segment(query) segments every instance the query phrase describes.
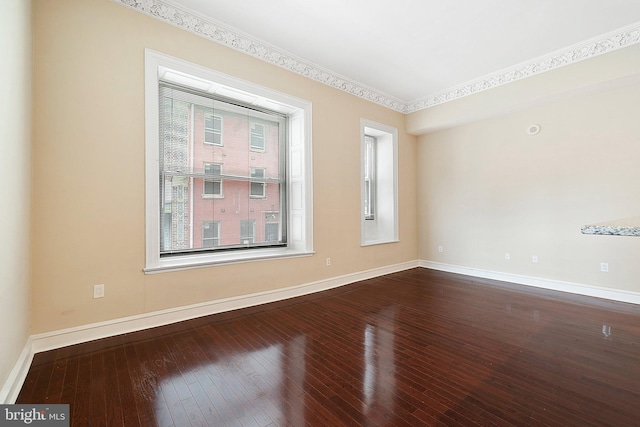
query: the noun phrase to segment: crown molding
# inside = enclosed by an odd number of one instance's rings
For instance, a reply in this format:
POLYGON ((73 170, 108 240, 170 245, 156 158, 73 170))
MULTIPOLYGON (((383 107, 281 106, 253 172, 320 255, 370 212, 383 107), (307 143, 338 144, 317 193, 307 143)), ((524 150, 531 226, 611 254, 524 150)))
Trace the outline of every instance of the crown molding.
POLYGON ((340 90, 399 112, 404 113, 407 106, 406 102, 326 69, 318 65, 277 48, 263 41, 252 37, 215 20, 167 0, 110 0, 177 27, 282 68, 340 90))
POLYGON ((295 73, 385 107, 406 114, 448 102, 594 57, 640 43, 640 22, 546 55, 433 94, 411 101, 405 101, 335 73, 309 61, 284 51, 183 6, 176 4, 169 0, 110 0, 112 1, 192 33, 295 73))
POLYGON ((406 106, 405 113, 410 113, 471 95, 500 86, 588 59, 626 47, 640 43, 640 22, 580 43, 567 47, 546 55, 519 64, 436 93, 410 102, 406 106))

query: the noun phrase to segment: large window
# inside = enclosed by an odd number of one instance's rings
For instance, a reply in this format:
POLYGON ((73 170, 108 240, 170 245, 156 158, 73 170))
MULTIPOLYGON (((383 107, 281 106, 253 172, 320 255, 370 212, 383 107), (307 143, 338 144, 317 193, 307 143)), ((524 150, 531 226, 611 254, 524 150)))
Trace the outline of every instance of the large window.
POLYGON ((145 70, 146 94, 146 119, 147 263, 145 273, 218 263, 244 261, 272 257, 306 255, 312 253, 311 224, 311 194, 310 103, 173 58, 147 50, 145 70))
POLYGON ((277 112, 220 99, 213 95, 186 86, 160 80, 159 86, 159 156, 159 177, 160 191, 166 201, 161 219, 161 228, 169 231, 162 234, 161 256, 197 251, 209 251, 235 249, 245 249, 256 246, 287 245, 286 138, 287 116, 277 112), (203 147, 198 138, 200 134, 206 136, 207 117, 220 117, 228 125, 225 146, 203 147), (203 244, 196 229, 198 223, 224 221, 226 231, 215 246, 203 244), (278 212, 282 223, 277 238, 268 240, 265 235, 255 235, 256 221, 263 221, 266 210, 278 212), (262 150, 254 152, 255 128, 260 129, 262 150), (223 176, 226 192, 232 195, 231 199, 222 198, 223 176), (202 197, 193 197, 194 188, 202 188, 202 197), (200 112, 204 112, 204 120, 199 119, 200 112), (224 176, 220 162, 224 162, 224 176), (221 200, 205 200, 217 197, 221 200), (200 123, 205 131, 198 129, 200 123), (196 165, 204 165, 200 170, 196 165))

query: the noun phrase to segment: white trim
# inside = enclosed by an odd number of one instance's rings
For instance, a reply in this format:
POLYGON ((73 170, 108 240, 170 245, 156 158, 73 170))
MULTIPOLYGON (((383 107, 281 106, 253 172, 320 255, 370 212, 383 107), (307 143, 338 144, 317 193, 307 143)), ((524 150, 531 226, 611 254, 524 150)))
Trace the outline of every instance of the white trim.
POLYGON ((223 312, 269 303, 323 291, 360 281, 413 268, 419 267, 417 260, 402 263, 349 274, 281 289, 256 293, 163 310, 61 330, 34 335, 31 337, 33 341, 32 351, 37 353, 93 340, 156 327, 223 312))
POLYGON ((21 354, 0 392, 0 404, 14 404, 25 380, 35 353, 47 351, 94 340, 152 328, 219 313, 273 302, 310 294, 393 273, 419 267, 418 261, 411 261, 358 272, 281 289, 256 293, 163 310, 70 328, 33 335, 29 337, 21 354))
POLYGON ((640 43, 640 23, 635 23, 573 45, 562 48, 556 51, 521 63, 426 96, 409 102, 405 106, 404 114, 424 109, 478 93, 484 91, 569 65, 626 47, 632 46, 640 43))
POLYGON ((312 186, 312 135, 311 131, 312 109, 311 102, 188 62, 145 48, 145 180, 146 254, 145 273, 155 273, 237 262, 241 262, 278 257, 306 256, 313 253, 312 224, 313 209, 312 186), (159 174, 159 150, 158 85, 161 78, 172 82, 186 84, 206 92, 219 94, 270 109, 289 116, 288 122, 290 139, 287 149, 287 164, 290 169, 288 176, 287 197, 291 204, 287 217, 287 247, 210 253, 197 253, 190 255, 160 257, 160 239, 159 186, 157 181, 159 174), (292 153, 295 149, 297 157, 293 158, 292 153))
POLYGON ((25 380, 35 353, 42 352, 89 341, 147 329, 214 314, 292 298, 335 288, 360 281, 419 267, 530 286, 636 304, 640 304, 640 293, 612 289, 499 272, 421 260, 415 260, 388 266, 376 268, 281 289, 257 293, 168 309, 71 328, 33 335, 29 337, 21 354, 0 392, 0 404, 10 404, 15 402, 25 380))
POLYGON ((640 304, 640 293, 616 289, 612 289, 588 285, 542 278, 487 270, 422 260, 419 263, 420 267, 470 276, 475 277, 489 279, 540 288, 599 298, 634 304, 640 304))
POLYGON ((312 62, 280 49, 211 18, 168 0, 147 0, 143 1, 111 0, 112 1, 235 50, 353 95, 405 114, 428 108, 561 67, 640 43, 640 23, 636 23, 561 49, 551 53, 441 91, 410 101, 402 100, 393 96, 324 68, 312 62))
POLYGON ((361 118, 360 123, 360 183, 361 191, 360 198, 361 246, 368 246, 395 242, 399 242, 398 208, 398 129, 384 124, 361 118), (375 151, 376 172, 375 197, 375 215, 373 219, 367 219, 365 213, 365 136, 371 136, 376 138, 375 151))
POLYGON ((0 404, 14 404, 24 383, 33 359, 34 355, 32 344, 32 337, 29 337, 26 342, 24 347, 20 355, 3 386, 0 390, 0 404))
POLYGON ((223 131, 224 125, 223 116, 212 112, 203 111, 203 134, 204 132, 203 139, 203 143, 205 146, 209 146, 224 147, 223 131), (220 139, 220 143, 212 142, 207 142, 206 139, 207 128, 206 125, 206 119, 209 114, 212 118, 212 123, 215 125, 211 129, 211 133, 215 135, 216 133, 215 122, 215 118, 218 118, 220 121, 220 127, 219 131, 220 139))
POLYGON ((119 0, 110 0, 117 3, 179 28, 284 69, 383 106, 399 112, 406 110, 406 102, 400 99, 346 77, 270 44, 197 12, 168 0, 149 0, 141 1, 119 0))

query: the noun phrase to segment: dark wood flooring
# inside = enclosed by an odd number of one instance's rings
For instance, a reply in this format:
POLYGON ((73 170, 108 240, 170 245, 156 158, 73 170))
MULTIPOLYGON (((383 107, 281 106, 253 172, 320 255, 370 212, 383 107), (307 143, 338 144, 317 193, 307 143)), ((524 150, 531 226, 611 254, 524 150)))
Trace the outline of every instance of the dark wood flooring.
POLYGON ((423 269, 413 269, 313 295, 207 317, 36 354, 17 403, 69 403, 73 426, 337 426, 506 425, 529 426, 640 426, 640 306, 517 286, 423 269))

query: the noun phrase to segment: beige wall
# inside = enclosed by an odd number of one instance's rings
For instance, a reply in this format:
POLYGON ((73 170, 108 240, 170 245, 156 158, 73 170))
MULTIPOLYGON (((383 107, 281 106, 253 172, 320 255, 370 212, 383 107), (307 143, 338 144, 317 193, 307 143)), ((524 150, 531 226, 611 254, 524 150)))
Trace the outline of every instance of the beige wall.
MULTIPOLYGON (((31 137, 30 132, 31 86, 31 3, 21 0, 0 1, 0 56, 2 60, 0 76, 3 86, 0 104, 0 192, 3 202, 0 211, 0 222, 2 226, 2 244, 0 248, 0 324, 2 328, 2 343, 0 347, 0 384, 4 384, 26 343, 29 332, 30 319, 29 298, 29 238, 31 177, 31 137)), ((4 403, 5 396, 0 395, 0 403, 4 403)))
MULTIPOLYGON (((640 237, 581 235, 580 226, 640 215, 640 122, 638 115, 640 84, 631 71, 623 78, 604 78, 605 74, 636 64, 635 73, 640 71, 637 46, 522 81, 512 88, 516 91, 526 90, 531 84, 540 95, 558 94, 557 81, 574 75, 577 81, 591 75, 593 85, 585 84, 583 90, 550 97, 541 105, 483 120, 462 124, 421 136, 418 142, 419 255, 421 259, 459 266, 551 279, 601 287, 640 292, 640 237), (527 136, 526 129, 532 123, 539 123, 543 130, 536 136, 527 136), (600 262, 608 262, 610 273, 600 273, 600 262), (530 258, 536 254, 540 261, 535 265, 530 258), (438 245, 444 246, 444 253, 438 253, 438 245), (507 252, 512 256, 510 261, 504 260, 507 252)), ((484 110, 498 110, 505 106, 509 85, 483 94, 484 110)), ((452 113, 435 109, 421 113, 423 123, 428 115, 442 118, 452 113)), ((458 102, 472 104, 474 99, 458 102)))
POLYGON ((105 0, 35 0, 34 5, 34 104, 33 287, 33 334, 179 306, 286 287, 417 259, 416 138, 405 133, 403 115, 273 66, 105 0), (143 274, 145 253, 144 218, 144 110, 143 65, 145 47, 296 96, 313 101, 314 233, 315 256, 294 259, 274 260, 149 275, 143 274), (400 243, 363 248, 359 247, 359 126, 361 117, 399 128, 400 194, 400 243), (104 282, 106 298, 92 299, 92 286, 104 282), (327 268, 324 258, 331 257, 332 264, 327 268))

